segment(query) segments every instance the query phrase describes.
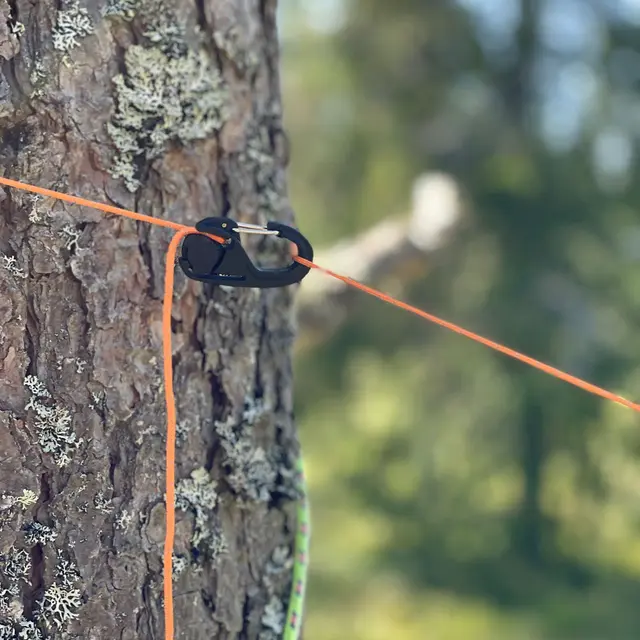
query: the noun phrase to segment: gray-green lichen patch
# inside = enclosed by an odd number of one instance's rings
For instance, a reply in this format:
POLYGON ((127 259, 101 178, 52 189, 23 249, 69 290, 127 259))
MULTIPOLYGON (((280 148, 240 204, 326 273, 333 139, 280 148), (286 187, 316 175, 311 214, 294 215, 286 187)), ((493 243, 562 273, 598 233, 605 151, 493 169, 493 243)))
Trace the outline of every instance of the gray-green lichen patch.
POLYGON ((104 495, 104 492, 100 490, 94 497, 94 505, 97 510, 103 513, 107 514, 113 512, 113 507, 112 500, 104 495))
POLYGON ((176 444, 178 447, 184 444, 187 440, 192 429, 192 425, 185 421, 179 421, 176 426, 176 444))
POLYGON ((289 576, 294 563, 290 548, 286 546, 279 546, 274 550, 271 558, 265 568, 262 581, 270 600, 265 608, 261 621, 262 628, 258 640, 277 640, 281 637, 286 619, 285 608, 285 603, 277 594, 281 589, 284 576, 289 576))
POLYGON ((24 380, 24 385, 35 397, 46 398, 50 398, 52 397, 50 393, 47 389, 43 382, 39 380, 36 376, 27 375, 24 380))
POLYGON ((293 567, 294 562, 291 550, 288 546, 283 545, 276 548, 273 552, 271 557, 266 566, 263 581, 269 592, 273 591, 277 582, 283 574, 288 574, 293 567))
MULTIPOLYGON (((36 58, 32 67, 29 78, 32 86, 31 99, 40 98, 44 97, 45 93, 45 84, 47 76, 44 64, 41 59, 36 58)), ((35 222, 39 222, 39 216, 37 220, 32 220, 30 215, 30 221, 35 222)), ((40 196, 32 196, 34 201, 40 196)), ((34 203, 34 210, 35 208, 35 201, 34 203)))
POLYGON ((181 479, 176 485, 176 508, 185 511, 191 511, 195 513, 195 528, 192 540, 193 547, 197 547, 213 538, 213 533, 208 523, 209 513, 216 508, 218 501, 217 485, 215 481, 211 480, 207 471, 203 468, 198 468, 191 473, 191 477, 187 479, 181 479))
POLYGON ((102 13, 106 17, 111 16, 120 17, 128 21, 132 20, 136 14, 140 0, 110 0, 102 13))
POLYGON ((216 482, 210 479, 208 472, 202 467, 192 471, 189 479, 181 479, 178 483, 176 489, 176 507, 185 510, 191 507, 198 511, 215 509, 218 499, 218 495, 216 491, 216 482))
POLYGON ((274 595, 267 605, 261 619, 262 629, 259 636, 259 640, 278 640, 281 636, 285 626, 286 616, 283 601, 274 595))
POLYGON ((80 232, 71 225, 67 224, 62 228, 60 232, 64 239, 64 245, 66 250, 70 251, 77 247, 77 243, 80 236, 80 232))
POLYGON ((248 404, 240 420, 235 419, 231 415, 226 421, 216 423, 216 431, 220 438, 225 455, 223 461, 229 470, 225 479, 237 495, 240 501, 247 500, 254 502, 269 502, 272 494, 277 489, 278 471, 278 466, 273 457, 254 441, 254 427, 261 418, 269 415, 261 408, 248 404))
POLYGON ((133 45, 125 52, 126 74, 114 77, 116 101, 116 110, 106 128, 117 150, 111 172, 112 177, 123 179, 127 188, 133 192, 140 186, 138 166, 145 161, 158 157, 172 140, 185 144, 200 139, 205 139, 221 127, 224 119, 225 93, 219 73, 212 65, 208 55, 202 50, 195 52, 190 50, 178 57, 172 57, 158 48, 133 45))
POLYGON ((0 589, 0 617, 15 623, 23 616, 23 608, 20 599, 20 593, 19 589, 14 589, 13 586, 8 589, 0 589))
POLYGON ((22 279, 26 279, 28 276, 24 269, 18 266, 17 259, 13 256, 8 256, 0 252, 0 265, 10 273, 15 276, 22 279))
POLYGON ((21 507, 26 510, 30 506, 37 502, 37 494, 33 491, 26 489, 24 489, 22 494, 15 498, 16 503, 20 504, 21 507))
POLYGON ((71 460, 71 454, 84 441, 71 429, 72 417, 69 410, 52 402, 51 395, 42 382, 33 376, 26 376, 24 383, 26 388, 31 392, 32 396, 24 410, 33 410, 35 414, 34 421, 38 436, 38 440, 43 451, 52 455, 55 462, 61 468, 67 465, 71 460))
POLYGON ((37 603, 37 618, 43 621, 50 628, 60 629, 64 627, 71 621, 76 619, 80 616, 77 612, 82 603, 80 591, 75 588, 67 588, 55 583, 45 590, 42 600, 37 603))
MULTIPOLYGON (((222 530, 214 521, 214 513, 218 503, 217 483, 210 478, 208 472, 202 467, 193 471, 189 478, 180 480, 176 486, 176 508, 186 512, 191 512, 195 514, 195 525, 191 540, 192 549, 198 549, 202 556, 214 562, 223 554, 228 551, 228 546, 222 530)), ((182 573, 186 568, 184 556, 174 556, 173 570, 175 575, 182 573)), ((196 562, 191 566, 196 570, 201 569, 201 565, 196 562)))
POLYGON ((18 623, 18 634, 17 636, 18 640, 43 640, 43 636, 41 631, 37 628, 34 622, 25 619, 21 619, 18 623))
POLYGON ((185 556, 173 554, 172 559, 172 576, 176 577, 182 574, 188 568, 189 564, 189 560, 185 556))
POLYGON ((115 527, 120 530, 126 531, 132 522, 133 520, 133 516, 128 510, 124 509, 115 517, 115 527))
POLYGON ((286 621, 285 604, 277 594, 281 589, 282 578, 289 575, 294 562, 288 546, 280 546, 274 550, 271 558, 265 568, 265 572, 263 576, 263 584, 270 598, 261 619, 262 628, 258 640, 276 640, 280 638, 286 621))
MULTIPOLYGON (((23 607, 21 581, 28 581, 31 570, 31 555, 24 549, 19 550, 12 546, 9 551, 0 557, 0 567, 3 576, 9 583, 9 588, 0 588, 0 640, 41 640, 45 637, 34 621, 25 619, 25 612, 23 607)), ((61 629, 70 621, 78 618, 77 610, 81 605, 80 591, 75 587, 80 578, 76 565, 69 560, 63 558, 58 560, 55 570, 55 582, 45 591, 42 599, 35 603, 34 617, 50 629, 61 629)), ((43 544, 51 539, 51 528, 33 522, 36 527, 31 527, 32 532, 37 529, 37 535, 28 543, 33 544, 43 544), (43 539, 42 531, 48 532, 43 539)))
POLYGON ((34 224, 42 223, 43 219, 39 211, 37 206, 40 196, 36 195, 31 195, 31 207, 28 218, 31 223, 34 224))
POLYGON ((12 20, 10 7, 7 2, 2 1, 0 4, 0 58, 6 60, 12 59, 20 50, 20 45, 18 41, 19 33, 16 32, 16 23, 12 20))
POLYGON ((43 636, 40 630, 36 627, 34 622, 21 618, 14 624, 7 622, 0 622, 0 640, 43 640, 43 636))
POLYGON ((184 18, 178 17, 166 4, 163 0, 156 0, 145 6, 144 19, 147 27, 143 35, 168 56, 176 58, 184 56, 189 51, 186 43, 187 37, 187 30, 184 18))
POLYGON ((228 58, 236 64, 240 71, 244 72, 255 69, 260 65, 260 58, 258 54, 243 38, 240 30, 237 25, 231 25, 225 30, 214 30, 213 36, 216 46, 225 53, 228 58))
POLYGON ((86 37, 94 32, 94 28, 90 17, 86 9, 80 7, 78 1, 70 2, 68 9, 60 10, 57 15, 57 21, 52 34, 54 48, 63 52, 67 52, 76 47, 80 46, 79 38, 86 37))
POLYGON ((25 542, 28 546, 43 545, 52 542, 56 539, 58 534, 53 528, 41 523, 35 521, 25 525, 25 534, 24 538, 25 542))
POLYGON ((31 554, 25 549, 18 549, 12 545, 4 554, 0 555, 0 569, 4 583, 8 583, 8 587, 0 587, 0 640, 42 640, 42 633, 38 628, 35 623, 24 618, 24 608, 22 600, 23 583, 28 582, 31 572, 31 554))
POLYGON ((41 600, 36 602, 35 617, 42 622, 50 629, 62 629, 70 622, 80 617, 77 611, 82 604, 80 589, 76 588, 80 576, 75 563, 63 558, 58 560, 55 570, 55 582, 46 589, 41 600))
POLYGON ((76 564, 70 560, 61 557, 56 564, 55 573, 56 580, 63 588, 68 589, 74 588, 81 578, 76 564))
POLYGON ((266 502, 270 500, 277 476, 277 471, 262 447, 253 447, 249 439, 238 438, 235 442, 228 440, 225 447, 228 459, 233 464, 233 470, 228 477, 229 482, 238 494, 247 496, 251 501, 266 502))
POLYGON ((12 545, 7 553, 0 556, 0 567, 3 575, 11 581, 26 580, 30 574, 31 566, 31 555, 24 549, 17 549, 12 545))
POLYGON ((26 28, 24 24, 18 21, 16 21, 16 22, 10 25, 10 30, 12 34, 19 38, 20 37, 25 33, 26 28))
POLYGON ((253 175, 257 189, 258 205, 262 216, 266 219, 272 219, 274 215, 282 211, 286 206, 284 175, 272 151, 269 129, 265 124, 254 123, 250 129, 247 138, 246 149, 241 154, 241 159, 244 165, 250 169, 253 175))

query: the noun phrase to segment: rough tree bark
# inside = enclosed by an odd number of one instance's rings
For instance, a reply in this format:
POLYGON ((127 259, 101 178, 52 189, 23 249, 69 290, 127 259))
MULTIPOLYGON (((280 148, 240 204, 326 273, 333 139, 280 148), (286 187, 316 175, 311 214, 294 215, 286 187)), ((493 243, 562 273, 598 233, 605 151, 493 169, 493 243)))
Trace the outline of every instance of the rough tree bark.
MULTIPOLYGON (((162 639, 162 550, 164 535, 165 414, 162 382, 161 315, 164 257, 171 231, 4 188, 0 200, 0 638, 162 639)), ((286 142, 281 123, 275 0, 84 0, 80 2, 0 0, 0 171, 4 176, 187 224, 214 214, 260 224, 270 219, 293 223, 285 188, 286 142)), ((295 291, 214 288, 187 280, 178 269, 174 298, 174 370, 178 420, 176 557, 174 567, 176 639, 279 638, 288 596, 297 493, 293 475, 298 449, 292 414, 291 348, 294 334, 291 306, 295 291)), ((248 245, 258 262, 269 265, 283 259, 289 248, 259 238, 248 245)))

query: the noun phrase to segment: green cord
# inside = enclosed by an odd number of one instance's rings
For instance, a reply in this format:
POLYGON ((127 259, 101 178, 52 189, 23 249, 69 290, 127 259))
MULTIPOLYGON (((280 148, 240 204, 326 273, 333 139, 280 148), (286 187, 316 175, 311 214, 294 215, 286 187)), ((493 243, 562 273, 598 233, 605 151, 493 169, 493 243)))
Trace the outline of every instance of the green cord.
POLYGON ((299 640, 302 625, 309 556, 310 528, 310 509, 308 499, 302 458, 300 457, 297 462, 296 469, 298 486, 303 494, 297 509, 297 527, 295 541, 295 552, 292 585, 283 640, 299 640))

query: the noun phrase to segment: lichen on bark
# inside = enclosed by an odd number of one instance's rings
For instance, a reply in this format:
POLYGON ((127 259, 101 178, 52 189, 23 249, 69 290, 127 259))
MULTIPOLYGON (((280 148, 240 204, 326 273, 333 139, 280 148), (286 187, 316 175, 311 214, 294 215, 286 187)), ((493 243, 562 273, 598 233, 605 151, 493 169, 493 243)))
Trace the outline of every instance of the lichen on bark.
POLYGON ((117 151, 111 173, 114 178, 122 178, 130 192, 141 186, 136 165, 158 157, 171 141, 179 141, 184 144, 207 138, 220 129, 224 121, 225 92, 218 72, 212 65, 207 53, 201 49, 196 52, 189 50, 178 58, 168 56, 161 48, 131 45, 125 53, 126 74, 120 74, 114 78, 117 106, 112 119, 106 127, 117 151))
MULTIPOLYGON (((161 354, 162 284, 168 232, 90 210, 1 188, 0 192, 0 556, 16 553, 13 574, 27 552, 33 560, 17 591, 9 576, 0 575, 0 633, 20 633, 31 640, 58 635, 56 615, 68 638, 150 640, 162 638, 162 552, 164 541, 165 420, 161 354), (71 446, 63 452, 42 450, 35 397, 24 381, 39 380, 52 398, 35 396, 42 414, 59 406, 52 430, 71 446)), ((275 2, 123 0, 80 2, 91 22, 68 51, 53 46, 60 12, 72 10, 72 3, 38 2, 0 2, 0 174, 190 225, 208 215, 233 215, 251 223, 268 217, 291 223, 293 215, 286 199, 279 110, 275 2), (112 175, 114 158, 130 149, 136 192, 112 175), (159 87, 135 122, 134 98, 144 84, 141 67, 159 87), (20 38, 4 30, 6 12, 26 27, 20 38)), ((273 561, 277 548, 290 557, 295 527, 295 493, 291 479, 298 448, 293 419, 290 350, 293 338, 292 291, 213 291, 177 273, 173 308, 174 381, 179 422, 184 425, 176 465, 178 483, 191 480, 193 470, 204 469, 217 497, 204 508, 177 511, 174 583, 176 637, 191 640, 258 638, 277 625, 277 612, 286 608, 291 570, 273 561), (230 421, 243 441, 249 464, 232 466, 216 426, 230 421), (256 405, 265 415, 246 417, 247 406, 256 405)), ((249 244, 256 261, 269 260, 287 248, 249 244)))

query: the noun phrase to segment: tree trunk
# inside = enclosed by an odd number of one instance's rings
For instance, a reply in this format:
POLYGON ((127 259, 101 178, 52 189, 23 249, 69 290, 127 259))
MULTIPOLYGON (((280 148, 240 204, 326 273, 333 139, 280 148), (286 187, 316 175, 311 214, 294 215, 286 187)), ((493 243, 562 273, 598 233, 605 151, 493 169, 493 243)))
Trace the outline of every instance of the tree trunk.
MULTIPOLYGON (((161 318, 164 256, 172 233, 165 229, 5 188, 0 198, 0 638, 163 639, 162 556, 164 536, 165 410, 162 379, 161 318)), ((247 222, 294 221, 285 193, 286 144, 281 122, 275 0, 83 0, 83 4, 20 0, 0 0, 0 172, 7 177, 190 225, 207 216, 224 215, 247 222)), ((290 354, 293 337, 292 288, 265 290, 214 287, 186 279, 178 269, 173 304, 174 381, 178 422, 174 587, 176 639, 280 638, 290 585, 297 491, 293 477, 298 448, 293 422, 290 354)), ((289 250, 280 240, 247 243, 257 262, 272 264, 289 250)))

